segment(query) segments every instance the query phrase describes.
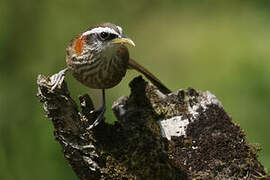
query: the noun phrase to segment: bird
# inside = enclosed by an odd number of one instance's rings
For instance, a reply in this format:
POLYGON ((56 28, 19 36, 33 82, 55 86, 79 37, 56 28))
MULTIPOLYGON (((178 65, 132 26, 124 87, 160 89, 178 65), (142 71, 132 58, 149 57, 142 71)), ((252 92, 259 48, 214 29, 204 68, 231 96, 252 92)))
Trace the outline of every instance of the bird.
POLYGON ((55 89, 57 85, 63 78, 66 72, 68 71, 72 73, 73 77, 84 85, 90 88, 102 90, 102 105, 97 111, 100 113, 94 123, 87 129, 91 129, 99 124, 102 119, 104 119, 104 114, 106 110, 105 90, 113 87, 120 83, 120 82, 125 75, 128 69, 134 69, 146 76, 162 93, 167 94, 172 92, 157 78, 145 68, 136 62, 134 59, 130 58, 128 49, 126 45, 135 46, 135 43, 127 36, 123 34, 123 29, 119 26, 109 22, 106 22, 98 24, 92 26, 85 31, 79 34, 71 40, 66 49, 66 62, 67 68, 59 72, 54 78, 54 84, 52 89, 55 89))

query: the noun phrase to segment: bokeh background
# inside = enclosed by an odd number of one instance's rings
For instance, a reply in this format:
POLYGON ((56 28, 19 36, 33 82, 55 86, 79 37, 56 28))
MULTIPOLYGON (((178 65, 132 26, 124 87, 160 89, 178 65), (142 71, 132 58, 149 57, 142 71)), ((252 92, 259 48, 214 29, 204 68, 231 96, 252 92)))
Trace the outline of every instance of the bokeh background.
MULTIPOLYGON (((259 159, 266 168, 270 168, 270 142, 269 138, 270 118, 270 47, 270 1, 264 0, 257 1, 251 0, 159 0, 137 1, 117 0, 113 1, 95 0, 80 0, 76 1, 66 0, 0 0, 0 180, 7 180, 43 180, 76 179, 75 175, 64 158, 59 144, 54 140, 52 123, 44 115, 42 107, 35 96, 37 92, 36 79, 38 74, 52 75, 65 67, 65 48, 71 38, 91 25, 99 22, 108 21, 122 26, 126 35, 130 36, 136 44, 136 48, 130 48, 130 55, 154 73, 173 90, 190 87, 202 90, 209 90, 220 99, 225 109, 232 117, 235 122, 239 123, 245 132, 250 143, 260 143, 263 149, 259 154, 259 159)), ((118 97, 129 94, 128 82, 139 73, 130 71, 122 82, 116 87, 107 91, 107 107, 118 97)), ((76 98, 79 94, 90 93, 95 100, 99 101, 99 95, 96 91, 86 88, 77 82, 68 74, 66 78, 73 97, 76 98)), ((109 107, 106 116, 108 120, 115 120, 109 107)))

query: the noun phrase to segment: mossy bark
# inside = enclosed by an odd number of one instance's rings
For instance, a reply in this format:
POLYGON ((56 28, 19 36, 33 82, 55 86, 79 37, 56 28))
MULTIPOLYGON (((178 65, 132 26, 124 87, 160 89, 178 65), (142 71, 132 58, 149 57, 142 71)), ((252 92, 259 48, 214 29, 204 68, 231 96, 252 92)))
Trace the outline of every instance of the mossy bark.
POLYGON ((102 122, 91 130, 87 130, 97 115, 94 111, 93 103, 88 95, 79 96, 82 111, 80 112, 76 103, 70 96, 66 83, 62 81, 53 91, 50 78, 39 75, 37 80, 38 88, 38 98, 42 102, 48 118, 52 120, 56 140, 61 144, 64 155, 79 178, 84 180, 89 179, 183 179, 269 179, 263 167, 257 159, 256 149, 246 142, 245 135, 239 126, 235 124, 224 110, 220 102, 209 92, 201 92, 190 88, 186 91, 181 90, 167 95, 163 94, 154 86, 146 82, 139 76, 130 83, 131 93, 128 97, 122 97, 115 101, 112 108, 118 120, 113 125, 102 122))

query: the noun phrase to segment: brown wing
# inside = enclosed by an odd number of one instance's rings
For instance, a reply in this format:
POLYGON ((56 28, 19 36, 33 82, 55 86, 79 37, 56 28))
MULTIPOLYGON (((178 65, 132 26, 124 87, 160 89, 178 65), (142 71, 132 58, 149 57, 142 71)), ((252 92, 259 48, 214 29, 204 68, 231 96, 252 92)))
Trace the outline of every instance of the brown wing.
POLYGON ((129 59, 129 63, 128 65, 130 69, 134 69, 143 74, 159 89, 162 93, 167 94, 171 93, 171 89, 170 91, 165 85, 164 86, 162 82, 146 69, 142 66, 138 64, 135 60, 131 59, 129 59))

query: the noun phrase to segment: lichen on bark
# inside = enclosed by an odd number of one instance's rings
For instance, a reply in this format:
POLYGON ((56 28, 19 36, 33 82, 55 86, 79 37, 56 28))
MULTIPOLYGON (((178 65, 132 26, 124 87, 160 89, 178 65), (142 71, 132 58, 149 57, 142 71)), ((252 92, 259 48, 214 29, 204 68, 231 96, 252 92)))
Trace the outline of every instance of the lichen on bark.
POLYGON ((257 155, 252 145, 247 143, 244 133, 239 126, 232 122, 231 118, 225 111, 216 97, 209 92, 201 92, 191 88, 166 95, 161 93, 156 87, 143 80, 141 76, 136 78, 130 83, 131 93, 128 97, 121 97, 113 103, 112 109, 117 119, 113 125, 102 122, 91 130, 87 129, 95 119, 97 115, 94 111, 94 107, 90 97, 85 95, 79 97, 82 111, 80 113, 78 106, 71 97, 65 81, 58 85, 56 89, 52 90, 51 79, 40 75, 38 79, 38 97, 43 105, 48 118, 52 120, 54 127, 54 135, 62 147, 64 155, 75 172, 80 179, 260 179, 269 179, 263 167, 257 159, 257 155))

